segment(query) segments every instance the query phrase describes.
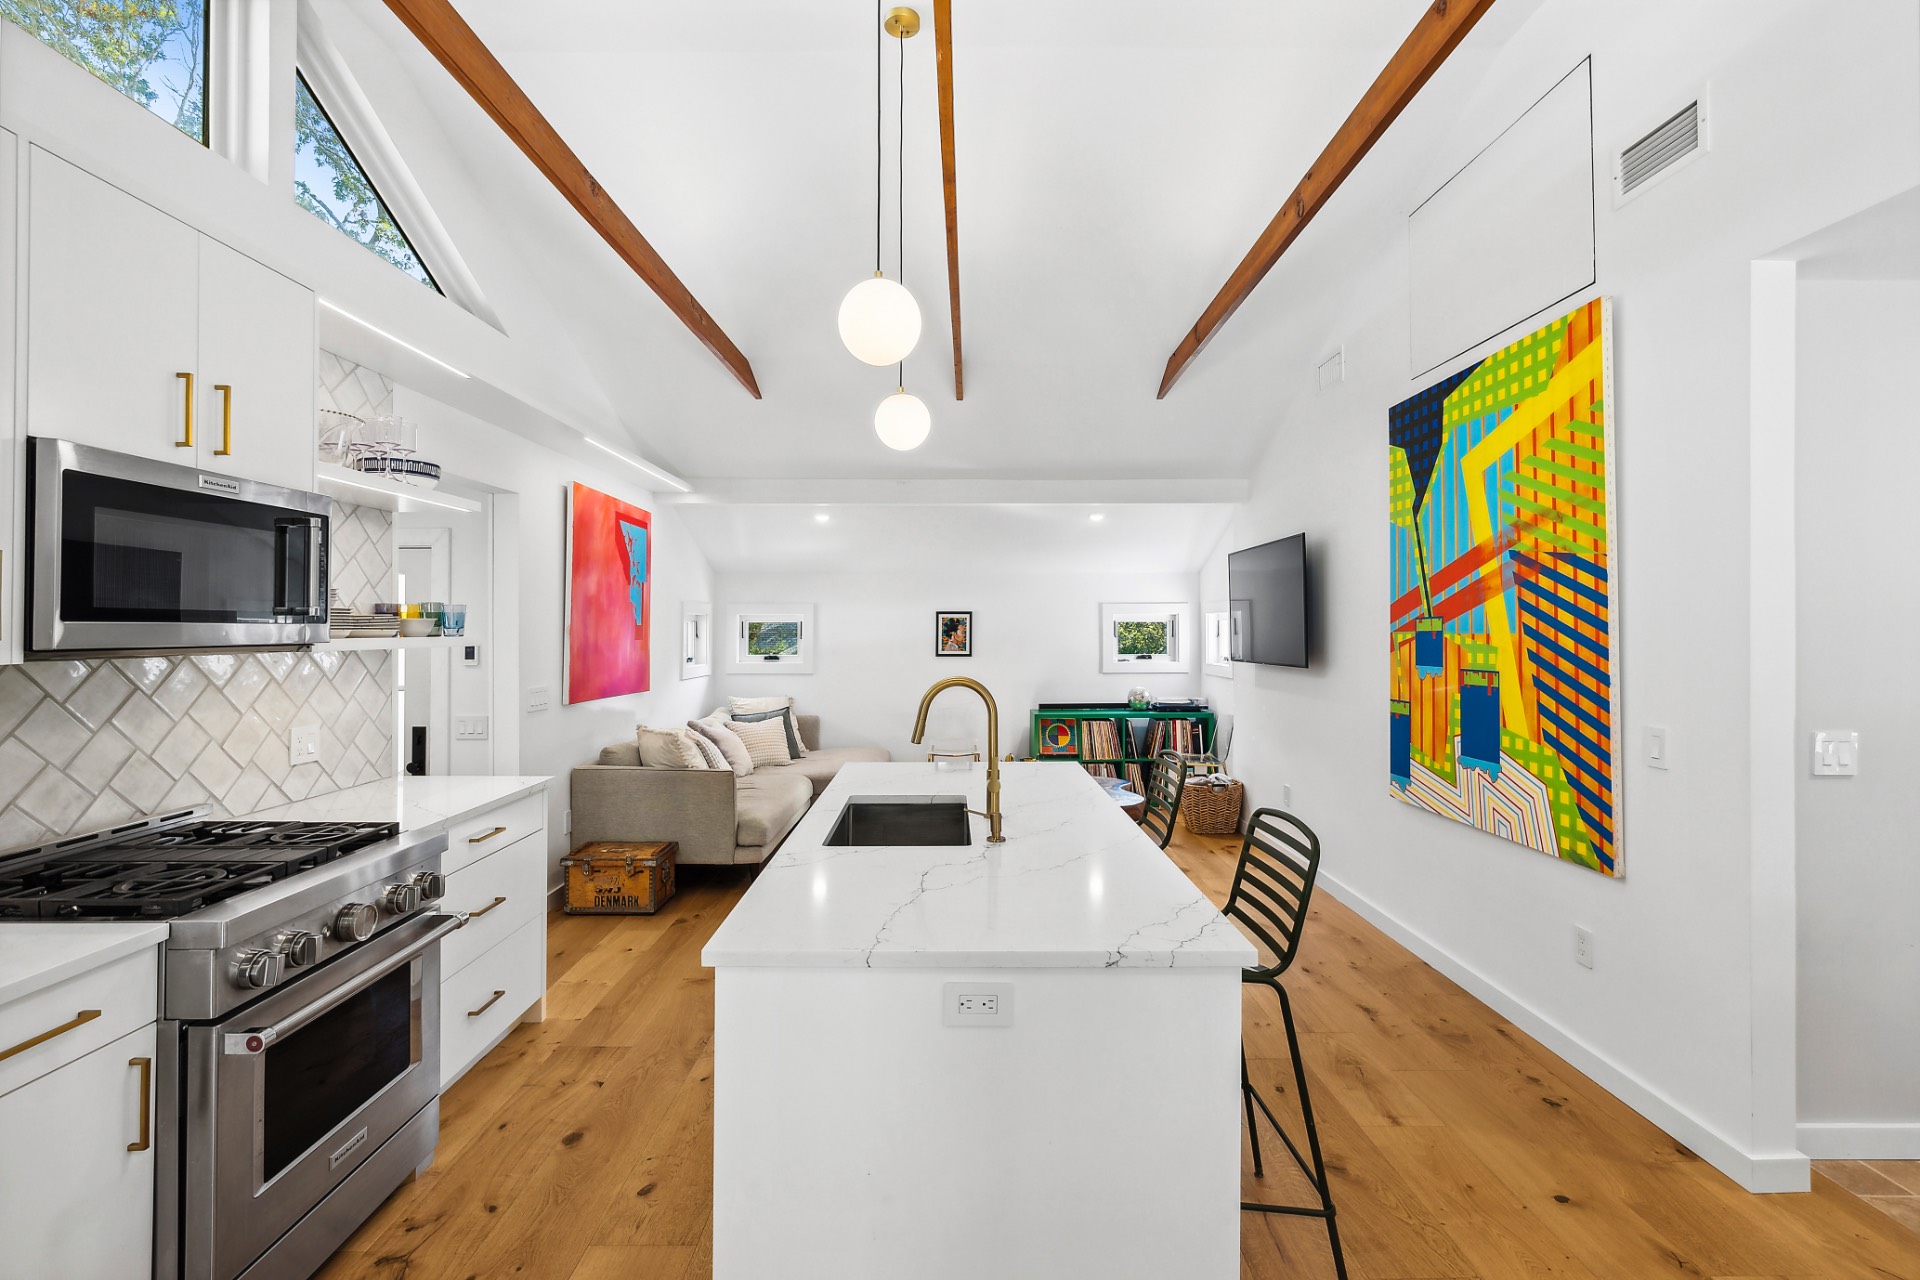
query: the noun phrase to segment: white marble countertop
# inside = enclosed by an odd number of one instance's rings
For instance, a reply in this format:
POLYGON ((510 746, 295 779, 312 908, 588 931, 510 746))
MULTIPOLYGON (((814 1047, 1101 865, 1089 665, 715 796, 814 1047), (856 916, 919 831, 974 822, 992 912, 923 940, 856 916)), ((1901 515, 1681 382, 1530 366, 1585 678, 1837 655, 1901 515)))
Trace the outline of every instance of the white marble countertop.
POLYGON ((170 934, 166 923, 65 922, 61 921, 37 922, 0 922, 0 1006, 147 947, 161 946, 170 934))
POLYGON ((544 790, 552 779, 542 776, 400 776, 349 788, 247 815, 256 819, 319 821, 397 821, 403 833, 437 833, 461 817, 544 790))
POLYGON ((1254 948, 1083 769, 1054 761, 1002 764, 1004 845, 986 845, 987 821, 973 818, 970 847, 827 847, 822 845, 847 799, 857 795, 964 795, 973 809, 984 809, 985 767, 946 773, 925 762, 846 765, 792 833, 702 950, 707 966, 884 967, 1241 967, 1255 962, 1254 948))

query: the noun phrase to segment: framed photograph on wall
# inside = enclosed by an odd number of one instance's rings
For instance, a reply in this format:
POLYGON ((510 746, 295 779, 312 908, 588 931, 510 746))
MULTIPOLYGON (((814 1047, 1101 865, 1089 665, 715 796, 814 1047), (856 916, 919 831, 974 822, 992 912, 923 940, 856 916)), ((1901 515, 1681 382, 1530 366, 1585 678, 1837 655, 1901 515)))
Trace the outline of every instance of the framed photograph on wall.
POLYGON ((937 611, 936 616, 936 657, 963 657, 972 656, 972 611, 937 611))

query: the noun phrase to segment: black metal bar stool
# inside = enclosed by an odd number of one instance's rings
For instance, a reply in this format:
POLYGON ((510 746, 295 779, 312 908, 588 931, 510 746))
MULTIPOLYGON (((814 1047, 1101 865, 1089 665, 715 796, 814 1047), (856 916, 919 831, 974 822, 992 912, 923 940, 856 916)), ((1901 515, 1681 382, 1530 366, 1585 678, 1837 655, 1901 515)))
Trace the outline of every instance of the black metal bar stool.
POLYGON ((1276 956, 1273 963, 1243 969, 1242 982, 1270 987, 1280 1000, 1308 1149, 1304 1156, 1250 1080, 1242 1041, 1242 1087, 1256 1179, 1264 1176, 1257 1116, 1263 1115, 1319 1194, 1317 1206, 1284 1206, 1242 1201, 1242 1210, 1323 1218, 1339 1279, 1348 1276, 1288 994, 1279 979, 1293 961, 1308 912, 1320 857, 1320 844, 1314 832, 1295 817, 1276 809, 1260 809, 1251 815, 1224 914, 1246 928, 1276 956))
POLYGON ((1164 850, 1170 842, 1175 830, 1187 772, 1184 760, 1177 752, 1163 751, 1155 758, 1148 778, 1145 810, 1140 820, 1141 828, 1164 850))

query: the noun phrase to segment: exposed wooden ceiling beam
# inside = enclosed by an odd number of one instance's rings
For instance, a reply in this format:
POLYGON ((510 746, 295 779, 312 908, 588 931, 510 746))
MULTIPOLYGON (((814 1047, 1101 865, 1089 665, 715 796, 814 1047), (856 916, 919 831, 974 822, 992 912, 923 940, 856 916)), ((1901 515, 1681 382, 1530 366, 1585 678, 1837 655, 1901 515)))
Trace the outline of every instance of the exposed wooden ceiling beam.
POLYGON ((957 236, 956 165, 953 90, 951 0, 933 0, 937 88, 944 200, 947 267, 949 291, 955 399, 964 400, 961 312, 957 236))
POLYGON ((755 398, 761 395, 750 363, 605 191, 448 0, 385 0, 387 5, 567 200, 755 398))
POLYGON ((1184 370, 1258 285, 1310 221, 1489 8, 1495 0, 1435 0, 1223 286, 1168 359, 1157 397, 1163 399, 1184 370))

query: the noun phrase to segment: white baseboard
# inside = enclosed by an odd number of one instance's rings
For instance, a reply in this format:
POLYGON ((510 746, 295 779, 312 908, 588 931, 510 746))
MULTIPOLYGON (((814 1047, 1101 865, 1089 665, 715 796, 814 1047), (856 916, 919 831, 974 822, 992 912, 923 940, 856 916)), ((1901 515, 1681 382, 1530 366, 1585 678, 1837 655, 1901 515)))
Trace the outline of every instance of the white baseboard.
POLYGON ((1600 1086, 1750 1192, 1805 1192, 1810 1186, 1810 1161, 1802 1152, 1753 1153, 1745 1149, 1662 1094, 1657 1089, 1527 1005, 1410 926, 1323 870, 1319 880, 1335 897, 1563 1059, 1600 1086))
POLYGON ((1920 1160, 1920 1123, 1889 1123, 1804 1123, 1797 1126, 1796 1135, 1801 1150, 1811 1159, 1920 1160))

